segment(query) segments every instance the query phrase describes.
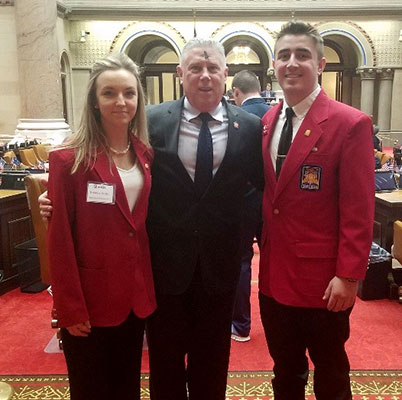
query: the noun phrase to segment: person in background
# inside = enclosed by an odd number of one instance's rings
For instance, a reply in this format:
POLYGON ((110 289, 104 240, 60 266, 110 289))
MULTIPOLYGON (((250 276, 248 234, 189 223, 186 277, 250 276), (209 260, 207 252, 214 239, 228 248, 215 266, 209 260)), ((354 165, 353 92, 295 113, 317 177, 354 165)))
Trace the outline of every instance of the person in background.
POLYGON ((315 28, 309 24, 293 20, 283 26, 276 39, 274 67, 276 76, 284 94, 284 99, 263 117, 263 150, 265 181, 263 200, 263 226, 259 280, 261 317, 270 353, 274 361, 273 391, 275 400, 304 400, 309 368, 306 349, 314 366, 314 391, 317 400, 352 400, 349 373, 350 367, 344 344, 349 338, 349 317, 354 304, 359 280, 364 279, 372 238, 374 207, 374 183, 372 125, 370 117, 358 110, 328 98, 317 82, 327 62, 323 56, 323 40, 315 28), (360 162, 352 166, 350 161, 357 158, 360 162))
POLYGON ((382 151, 381 141, 380 140, 377 135, 379 132, 379 128, 378 126, 373 124, 372 128, 373 130, 373 141, 374 149, 378 151, 382 151))
POLYGON ((152 153, 148 140, 144 99, 137 66, 124 54, 109 56, 95 63, 91 72, 81 124, 71 139, 50 154, 50 173, 48 187, 48 195, 54 207, 48 230, 48 244, 52 287, 58 324, 61 328, 64 354, 66 359, 72 400, 105 399, 140 399, 140 371, 145 320, 156 308, 148 239, 145 225, 151 182, 150 172, 152 153))
POLYGON ((246 70, 242 70, 235 75, 232 82, 233 97, 235 101, 236 105, 248 112, 256 115, 261 119, 267 111, 271 108, 260 95, 260 84, 257 76, 253 72, 246 70))
POLYGON ((274 98, 276 97, 276 93, 273 91, 272 90, 272 86, 270 82, 269 81, 266 85, 266 89, 265 90, 261 92, 261 96, 265 98, 274 98))
POLYGON ((231 89, 229 89, 224 96, 224 98, 228 101, 233 101, 233 90, 231 89))
MULTIPOLYGON (((245 203, 242 227, 242 253, 240 277, 237 289, 232 324, 232 339, 241 342, 245 342, 250 340, 251 319, 251 306, 250 302, 251 288, 251 264, 254 253, 253 246, 255 237, 260 246, 262 223, 261 207, 262 203, 262 192, 249 184, 245 196, 245 203)), ((271 108, 260 95, 260 84, 257 76, 252 71, 244 70, 237 73, 234 77, 232 83, 233 95, 236 105, 248 112, 256 115, 261 118, 271 108)))

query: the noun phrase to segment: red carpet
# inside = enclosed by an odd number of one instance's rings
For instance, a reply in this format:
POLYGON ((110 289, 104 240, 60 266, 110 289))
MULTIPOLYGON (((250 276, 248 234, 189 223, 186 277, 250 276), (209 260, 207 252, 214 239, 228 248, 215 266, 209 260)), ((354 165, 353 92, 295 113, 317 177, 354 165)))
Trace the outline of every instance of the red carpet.
MULTIPOLYGON (((50 313, 52 302, 50 295, 45 291, 38 294, 30 294, 22 293, 17 289, 0 297, 0 375, 10 375, 27 374, 31 375, 54 374, 65 374, 66 370, 62 354, 48 354, 43 351, 55 332, 50 326, 50 313)), ((353 311, 351 321, 351 337, 347 345, 352 370, 402 370, 402 306, 396 301, 385 300, 365 301, 358 299, 353 311)), ((254 281, 252 291, 252 322, 251 341, 244 343, 233 342, 230 364, 230 371, 267 371, 272 370, 272 361, 268 354, 262 328, 259 321, 256 276, 253 276, 254 281)), ((148 372, 148 353, 144 350, 143 372, 148 372)), ((253 269, 255 275, 257 268, 253 269)))

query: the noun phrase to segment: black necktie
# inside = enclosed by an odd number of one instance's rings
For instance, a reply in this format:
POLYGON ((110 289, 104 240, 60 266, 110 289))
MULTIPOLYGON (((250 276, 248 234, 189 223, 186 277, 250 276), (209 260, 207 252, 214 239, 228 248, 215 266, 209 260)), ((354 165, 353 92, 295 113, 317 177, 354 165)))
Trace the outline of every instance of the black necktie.
POLYGON ((286 120, 281 133, 278 149, 278 152, 276 162, 276 176, 278 179, 283 164, 289 149, 292 142, 293 132, 293 128, 292 119, 295 114, 292 108, 288 107, 285 112, 286 112, 286 120))
POLYGON ((197 151, 197 155, 195 173, 194 181, 198 195, 202 196, 212 179, 213 171, 213 155, 212 138, 211 133, 208 126, 208 121, 213 119, 209 113, 201 113, 199 116, 202 122, 201 128, 199 133, 197 151))

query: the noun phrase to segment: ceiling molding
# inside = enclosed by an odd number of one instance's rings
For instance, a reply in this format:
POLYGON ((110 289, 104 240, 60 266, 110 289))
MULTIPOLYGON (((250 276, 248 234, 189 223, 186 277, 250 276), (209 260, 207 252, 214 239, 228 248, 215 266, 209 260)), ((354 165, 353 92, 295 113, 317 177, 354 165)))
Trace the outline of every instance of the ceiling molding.
POLYGON ((162 14, 169 17, 188 16, 193 16, 194 10, 197 14, 197 18, 207 18, 211 20, 219 18, 223 15, 245 17, 266 15, 273 16, 283 15, 288 18, 293 12, 297 16, 329 15, 346 16, 393 16, 402 15, 402 9, 400 0, 384 0, 380 1, 366 0, 355 1, 345 0, 269 0, 213 0, 213 16, 211 10, 211 0, 139 0, 127 2, 126 0, 62 0, 65 7, 71 10, 70 16, 81 16, 86 15, 99 16, 103 15, 126 16, 158 16, 162 14))

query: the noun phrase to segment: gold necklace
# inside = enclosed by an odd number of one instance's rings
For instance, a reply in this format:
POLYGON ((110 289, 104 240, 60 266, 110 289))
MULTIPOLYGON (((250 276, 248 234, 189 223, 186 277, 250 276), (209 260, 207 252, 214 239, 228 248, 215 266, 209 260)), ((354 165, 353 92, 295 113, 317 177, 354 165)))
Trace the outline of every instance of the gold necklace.
POLYGON ((129 141, 129 142, 126 149, 122 150, 123 151, 116 150, 110 146, 109 149, 109 150, 115 154, 119 155, 123 155, 127 153, 129 150, 131 145, 131 141, 129 141))

